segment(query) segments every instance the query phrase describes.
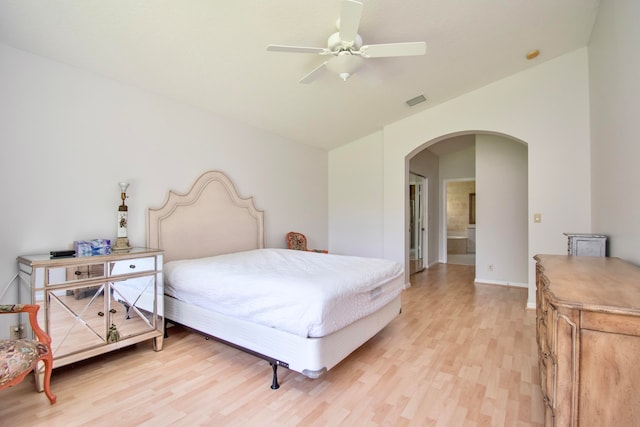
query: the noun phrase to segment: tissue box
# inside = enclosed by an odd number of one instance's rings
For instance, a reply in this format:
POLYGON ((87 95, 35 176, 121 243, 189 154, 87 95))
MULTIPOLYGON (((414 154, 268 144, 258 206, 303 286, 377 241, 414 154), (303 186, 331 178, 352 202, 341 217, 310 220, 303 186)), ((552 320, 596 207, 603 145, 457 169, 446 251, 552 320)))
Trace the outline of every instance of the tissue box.
POLYGON ((105 255, 111 253, 110 239, 94 239, 90 240, 76 241, 74 243, 74 249, 76 253, 76 257, 90 256, 97 255, 105 255))

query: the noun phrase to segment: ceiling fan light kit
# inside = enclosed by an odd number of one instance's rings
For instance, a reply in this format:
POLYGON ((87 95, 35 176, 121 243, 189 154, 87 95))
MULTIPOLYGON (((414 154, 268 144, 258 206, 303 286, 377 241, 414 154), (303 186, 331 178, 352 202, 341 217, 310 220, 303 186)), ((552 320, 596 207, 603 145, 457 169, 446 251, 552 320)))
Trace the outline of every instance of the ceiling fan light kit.
POLYGON ((277 45, 269 45, 266 51, 298 53, 313 53, 323 56, 332 56, 301 79, 299 83, 310 83, 317 79, 326 69, 337 74, 344 82, 360 68, 365 58, 394 57, 424 55, 426 51, 426 42, 391 43, 385 44, 364 45, 361 37, 358 32, 363 6, 360 1, 350 0, 343 0, 340 17, 337 22, 338 31, 329 36, 327 43, 327 48, 277 45))
POLYGON ((345 52, 338 55, 326 62, 326 68, 330 71, 336 73, 344 82, 363 64, 363 58, 359 56, 350 54, 345 52))

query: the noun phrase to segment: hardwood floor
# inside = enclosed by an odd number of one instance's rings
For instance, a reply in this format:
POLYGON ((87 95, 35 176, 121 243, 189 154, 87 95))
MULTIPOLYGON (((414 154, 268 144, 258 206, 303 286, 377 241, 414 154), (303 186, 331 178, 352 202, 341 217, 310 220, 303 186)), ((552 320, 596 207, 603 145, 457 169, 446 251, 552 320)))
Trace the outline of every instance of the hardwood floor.
POLYGON ((403 295, 403 313, 386 328, 320 379, 312 380, 285 369, 279 369, 280 390, 270 390, 271 369, 266 362, 181 328, 172 328, 161 352, 153 352, 151 342, 143 343, 80 363, 54 369, 51 385, 59 400, 52 406, 43 394, 34 391, 33 376, 14 387, 0 391, 0 419, 3 425, 55 426, 293 426, 519 426, 542 425, 543 417, 536 356, 534 311, 525 309, 527 293, 525 289, 473 284, 474 270, 472 266, 440 264, 411 277, 412 285, 403 295))

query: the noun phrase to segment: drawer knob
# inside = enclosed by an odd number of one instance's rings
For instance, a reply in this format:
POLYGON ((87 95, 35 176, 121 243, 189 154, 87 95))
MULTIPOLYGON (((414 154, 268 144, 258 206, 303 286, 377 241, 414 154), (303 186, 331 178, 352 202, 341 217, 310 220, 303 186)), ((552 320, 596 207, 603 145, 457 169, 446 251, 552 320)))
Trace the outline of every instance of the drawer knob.
POLYGON ((104 316, 104 313, 100 311, 101 312, 96 313, 99 314, 97 315, 101 317, 104 316))
POLYGON ((134 269, 137 267, 133 264, 132 264, 130 265, 129 266, 130 269, 134 269))
POLYGON ((77 270, 73 273, 77 276, 79 276, 83 273, 81 271, 77 270))
POLYGON ((116 313, 116 309, 113 308, 108 311, 113 314, 114 313, 116 313))

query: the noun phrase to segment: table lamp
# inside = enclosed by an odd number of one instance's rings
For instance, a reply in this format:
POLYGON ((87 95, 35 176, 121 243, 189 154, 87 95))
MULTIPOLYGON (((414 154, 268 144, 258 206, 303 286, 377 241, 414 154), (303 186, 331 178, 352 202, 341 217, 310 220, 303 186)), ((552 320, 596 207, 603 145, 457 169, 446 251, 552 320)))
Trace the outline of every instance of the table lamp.
POLYGON ((115 251, 132 249, 130 248, 129 243, 127 232, 128 218, 128 208, 125 203, 126 195, 126 191, 130 183, 124 182, 120 182, 119 184, 121 191, 121 196, 122 204, 118 208, 118 218, 117 239, 115 244, 111 249, 115 251))

